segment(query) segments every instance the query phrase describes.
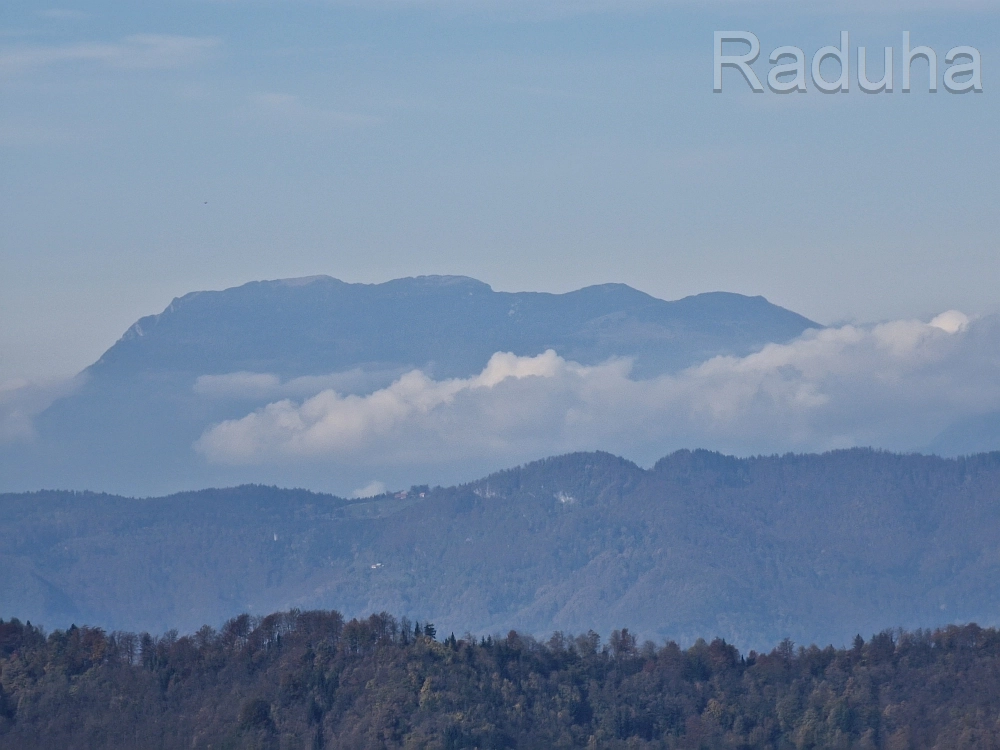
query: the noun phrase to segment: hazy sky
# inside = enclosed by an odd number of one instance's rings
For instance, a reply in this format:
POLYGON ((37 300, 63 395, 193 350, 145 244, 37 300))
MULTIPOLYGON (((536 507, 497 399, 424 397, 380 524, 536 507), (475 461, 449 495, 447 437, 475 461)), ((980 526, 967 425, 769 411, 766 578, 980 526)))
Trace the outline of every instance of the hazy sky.
POLYGON ((712 289, 758 294, 824 323, 930 317, 952 307, 973 314, 998 309, 1000 192, 994 64, 1000 65, 997 3, 891 2, 866 11, 866 3, 720 2, 365 2, 259 2, 192 0, 45 4, 6 0, 0 10, 0 382, 68 375, 95 360, 137 317, 162 310, 174 295, 261 279, 325 273, 354 282, 430 273, 468 274, 504 290, 565 290, 616 280, 668 299, 712 289), (762 40, 756 71, 765 78, 770 50, 782 45, 801 46, 808 57, 849 29, 853 68, 858 44, 867 46, 872 76, 877 78, 884 45, 896 49, 896 93, 879 95, 846 94, 753 95, 731 70, 722 94, 712 94, 713 30, 750 29, 762 40), (951 47, 970 44, 982 51, 984 94, 900 92, 903 30, 944 57, 951 47))

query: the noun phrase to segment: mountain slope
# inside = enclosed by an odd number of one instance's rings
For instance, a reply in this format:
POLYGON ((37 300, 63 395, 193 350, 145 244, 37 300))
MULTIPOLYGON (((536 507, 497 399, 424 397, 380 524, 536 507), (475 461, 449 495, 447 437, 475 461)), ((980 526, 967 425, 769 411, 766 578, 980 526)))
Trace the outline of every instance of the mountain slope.
POLYGON ((76 620, 113 628, 190 629, 246 610, 257 613, 291 607, 336 608, 350 615, 386 610, 434 621, 442 630, 489 632, 632 628, 644 636, 688 639, 715 634, 748 648, 790 637, 797 641, 846 643, 855 634, 894 626, 919 627, 954 621, 999 622, 1000 611, 1000 453, 955 459, 852 450, 816 455, 737 459, 703 451, 674 453, 647 471, 610 454, 586 453, 548 459, 462 486, 352 501, 307 492, 258 487, 214 490, 143 500, 88 494, 46 493, 0 496, 0 565, 19 573, 0 582, 0 617, 15 615, 56 626, 76 620))

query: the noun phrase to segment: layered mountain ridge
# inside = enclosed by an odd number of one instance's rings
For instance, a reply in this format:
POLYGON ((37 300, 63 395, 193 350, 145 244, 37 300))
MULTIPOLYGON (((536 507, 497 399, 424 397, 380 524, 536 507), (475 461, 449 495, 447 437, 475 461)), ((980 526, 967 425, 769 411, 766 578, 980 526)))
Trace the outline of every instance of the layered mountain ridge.
POLYGON ((1000 452, 955 460, 854 449, 823 454, 738 458, 702 451, 672 453, 648 470, 608 453, 580 453, 538 461, 457 487, 422 487, 355 500, 304 491, 248 486, 141 499, 86 493, 50 492, 0 495, 0 566, 9 573, 0 582, 0 617, 13 615, 55 627, 84 622, 112 629, 189 630, 247 611, 254 615, 287 608, 333 608, 353 617, 383 610, 435 622, 442 631, 502 632, 609 631, 623 626, 653 640, 720 636, 747 649, 790 638, 798 642, 846 644, 857 633, 967 621, 994 626, 1000 619, 1000 452))

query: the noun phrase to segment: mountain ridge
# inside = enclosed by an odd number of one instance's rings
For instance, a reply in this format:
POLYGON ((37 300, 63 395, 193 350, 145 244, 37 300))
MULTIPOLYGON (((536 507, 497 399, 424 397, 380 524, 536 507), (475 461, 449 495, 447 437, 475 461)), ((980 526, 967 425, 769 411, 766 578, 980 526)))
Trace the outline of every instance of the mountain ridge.
POLYGON ((350 617, 385 610, 428 620, 455 632, 530 632, 630 629, 644 637, 684 640, 716 635, 747 648, 782 640, 846 643, 858 630, 875 632, 888 626, 929 627, 952 621, 1000 622, 1000 452, 958 459, 851 449, 821 454, 791 454, 744 459, 706 451, 677 451, 648 469, 608 453, 575 453, 534 462, 455 487, 423 487, 358 499, 254 485, 143 499, 55 492, 0 496, 0 564, 13 573, 0 585, 0 615, 13 614, 57 626, 83 621, 113 629, 193 628, 247 611, 253 614, 294 607, 338 609, 350 617))
MULTIPOLYGON (((203 311, 198 308, 218 302, 224 305, 214 311, 216 316, 245 315, 247 321, 254 321, 253 303, 270 301, 288 306, 287 290, 296 295, 316 291, 317 298, 304 301, 311 311, 323 305, 335 306, 334 313, 345 314, 345 307, 360 302, 363 295, 371 296, 375 305, 403 301, 425 304, 429 295, 440 293, 449 295, 449 313, 466 312, 465 297, 473 297, 477 305, 488 299, 487 321, 498 338, 477 359, 442 370, 441 376, 468 376, 486 364, 483 357, 498 351, 511 351, 517 354, 536 354, 548 348, 564 349, 557 340, 537 339, 532 328, 545 328, 544 316, 569 316, 568 320, 555 320, 551 325, 571 326, 561 335, 580 336, 589 321, 602 321, 605 328, 614 322, 606 317, 630 312, 646 322, 656 321, 685 325, 692 314, 709 315, 712 323, 733 326, 740 317, 753 313, 769 315, 771 328, 764 336, 742 344, 738 352, 747 353, 757 346, 777 340, 783 341, 819 324, 771 303, 761 296, 752 297, 726 292, 706 292, 671 301, 661 300, 622 283, 595 284, 565 293, 531 292, 496 292, 486 283, 464 276, 422 276, 401 278, 379 283, 351 283, 323 275, 267 281, 255 281, 218 291, 195 291, 174 299, 162 312, 141 318, 85 372, 111 368, 131 356, 129 349, 140 342, 148 347, 150 338, 182 316, 203 311), (528 320, 527 341, 517 343, 515 325, 528 320)), ((248 369, 246 360, 236 360, 224 366, 187 366, 176 369, 197 371, 201 374, 218 374, 248 369)), ((358 362, 332 361, 309 369, 276 370, 280 375, 323 374, 358 362)), ((577 346, 575 359, 589 365, 606 358, 606 351, 583 355, 577 346)), ((226 317, 222 330, 231 333, 241 327, 252 332, 256 327, 253 322, 238 323, 226 317)), ((402 364, 419 367, 435 361, 434 357, 412 358, 402 364)), ((690 355, 678 358, 673 367, 695 362, 690 355)), ((182 330, 189 346, 201 343, 182 330)), ((381 361, 386 357, 369 357, 366 361, 381 361)))

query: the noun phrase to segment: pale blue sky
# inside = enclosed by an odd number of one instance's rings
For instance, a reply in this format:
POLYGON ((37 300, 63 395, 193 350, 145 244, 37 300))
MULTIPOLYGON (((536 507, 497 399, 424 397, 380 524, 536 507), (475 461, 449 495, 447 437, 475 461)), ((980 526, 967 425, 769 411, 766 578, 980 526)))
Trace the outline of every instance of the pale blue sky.
POLYGON ((994 73, 1000 17, 996 3, 895 2, 867 12, 863 4, 612 2, 220 2, 196 1, 43 3, 6 0, 0 16, 0 380, 70 375, 93 361, 138 317, 161 310, 175 295, 259 279, 324 273, 355 282, 431 273, 468 274, 505 290, 568 290, 588 284, 619 280, 666 299, 717 289, 764 296, 822 322, 928 317, 951 307, 974 313, 997 310, 1000 175, 994 73), (856 89, 846 95, 751 95, 728 72, 724 94, 712 94, 712 31, 731 28, 755 31, 764 51, 755 67, 763 80, 771 48, 797 44, 809 55, 851 30, 851 52, 865 44, 874 69, 884 45, 900 50, 903 29, 943 56, 954 45, 973 45, 983 52, 984 94, 959 96, 944 92, 866 96, 856 89))

